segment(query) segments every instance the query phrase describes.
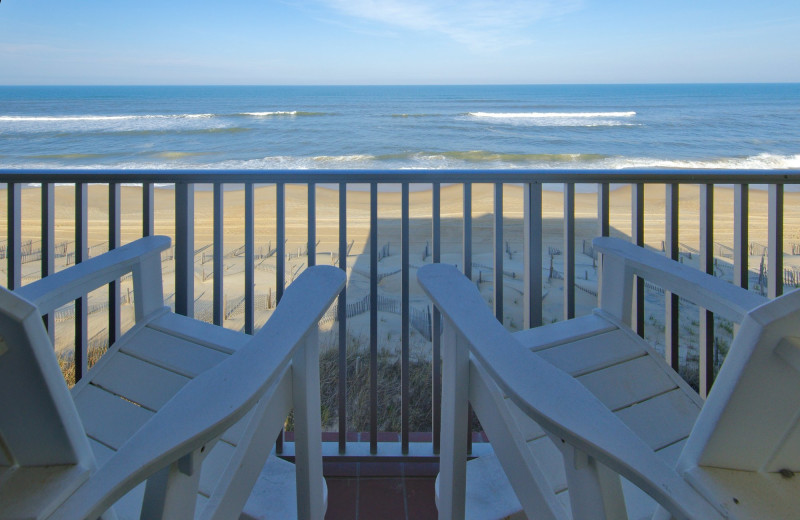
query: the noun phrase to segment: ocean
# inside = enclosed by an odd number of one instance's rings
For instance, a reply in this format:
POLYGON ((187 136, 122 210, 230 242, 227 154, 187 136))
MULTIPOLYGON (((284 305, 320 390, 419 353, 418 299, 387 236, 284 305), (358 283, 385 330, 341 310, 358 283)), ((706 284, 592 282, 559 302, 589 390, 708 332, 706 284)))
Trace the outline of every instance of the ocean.
POLYGON ((352 169, 639 168, 800 168, 800 84, 704 84, 692 85, 405 86, 203 87, 0 87, 0 168, 273 169, 348 168, 352 169))

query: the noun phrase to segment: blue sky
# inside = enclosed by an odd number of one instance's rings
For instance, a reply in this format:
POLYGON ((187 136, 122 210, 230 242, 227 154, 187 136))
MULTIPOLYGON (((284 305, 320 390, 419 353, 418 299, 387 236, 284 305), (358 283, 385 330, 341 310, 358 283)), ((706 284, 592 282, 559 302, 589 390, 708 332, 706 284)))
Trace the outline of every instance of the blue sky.
POLYGON ((0 3, 0 84, 393 84, 759 82, 800 82, 800 3, 796 0, 627 0, 245 0, 211 1, 161 0, 5 0, 0 3))

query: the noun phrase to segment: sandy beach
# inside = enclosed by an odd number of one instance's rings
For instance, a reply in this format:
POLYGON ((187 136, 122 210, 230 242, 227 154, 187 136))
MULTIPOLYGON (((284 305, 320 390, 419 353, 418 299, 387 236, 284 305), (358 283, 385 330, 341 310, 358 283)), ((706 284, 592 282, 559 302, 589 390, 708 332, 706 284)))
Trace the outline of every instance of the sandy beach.
MULTIPOLYGON (((244 191, 234 186, 224 192, 224 290, 228 328, 243 328, 242 300, 244 284, 242 247, 244 243, 244 191)), ((275 186, 265 185, 255 189, 256 325, 262 324, 270 315, 276 288, 275 255, 267 256, 275 247, 275 186)), ((504 324, 512 330, 522 328, 522 189, 508 184, 504 189, 504 239, 507 243, 504 259, 504 324)), ((564 272, 559 250, 563 249, 563 193, 546 184, 543 196, 544 323, 563 319, 563 283, 549 271, 564 272)), ((348 302, 360 301, 369 294, 369 192, 354 189, 347 192, 348 302)), ((396 191, 379 192, 379 294, 388 300, 399 300, 401 292, 400 193, 396 191)), ((212 190, 199 185, 195 193, 195 316, 211 321, 212 274, 212 190)), ((597 193, 576 193, 576 280, 580 290, 576 291, 576 314, 588 313, 595 304, 596 277, 592 257, 582 252, 597 233, 597 193)), ((492 296, 493 185, 474 184, 473 189, 473 277, 490 305, 492 296)), ((410 192, 410 219, 411 307, 422 310, 430 305, 415 282, 416 268, 431 261, 431 191, 420 185, 410 192)), ((307 265, 307 189, 305 185, 286 185, 286 279, 289 284, 307 265)), ((317 264, 338 265, 339 191, 318 185, 316 194, 317 264)), ((442 186, 441 199, 442 262, 462 263, 462 186, 442 186)), ((731 277, 729 249, 733 247, 733 188, 717 187, 714 191, 714 237, 719 277, 731 277)), ((685 262, 697 263, 697 255, 689 255, 699 242, 699 187, 682 185, 680 195, 680 239, 685 262)), ((757 276, 767 236, 767 191, 752 189, 750 193, 750 270, 757 276)), ((89 186, 89 244, 92 257, 107 249, 107 186, 89 186)), ((645 188, 645 238, 647 245, 661 251, 664 234, 664 185, 652 185, 645 188)), ((74 187, 56 187, 56 247, 68 252, 74 239, 74 187)), ((123 244, 141 237, 141 187, 125 186, 121 188, 121 235, 123 244)), ((26 188, 22 190, 22 242, 35 252, 40 235, 40 189, 26 188)), ((614 236, 630 236, 631 187, 623 186, 611 191, 611 227, 614 236)), ((155 233, 174 237, 174 191, 169 188, 155 188, 155 233)), ((800 193, 785 193, 785 253, 792 253, 794 243, 800 242, 800 193)), ((379 312, 379 347, 394 349, 400 344, 400 316, 391 312, 379 312)), ((661 300, 648 295, 647 310, 653 341, 658 342, 661 300)), ((164 254, 164 296, 170 304, 174 290, 174 267, 170 254, 164 254)), ((352 336, 368 338, 368 313, 348 318, 348 328, 352 336)), ((90 339, 105 335, 106 312, 99 308, 90 314, 90 339)), ((57 349, 69 347, 72 336, 70 320, 59 320, 57 327, 57 349)), ((33 255, 23 263, 23 284, 39 278, 40 264, 33 255)), ((429 357, 429 342, 412 327, 411 349, 429 357)), ((5 236, 7 199, 4 188, 0 194, 0 233, 5 236)), ((786 269, 800 267, 800 257, 785 254, 786 269)), ((132 321, 132 305, 123 305, 124 327, 132 321)), ((90 295, 90 307, 106 298, 105 290, 90 295)), ((57 270, 67 266, 69 255, 56 259, 57 270)), ((335 333, 322 337, 326 345, 336 346, 335 333)), ((687 313, 687 335, 695 314, 687 313)), ((333 320, 322 323, 325 331, 335 327, 333 320)), ((123 281, 122 295, 128 295, 129 282, 123 281)), ((0 274, 5 284, 5 261, 0 274)))

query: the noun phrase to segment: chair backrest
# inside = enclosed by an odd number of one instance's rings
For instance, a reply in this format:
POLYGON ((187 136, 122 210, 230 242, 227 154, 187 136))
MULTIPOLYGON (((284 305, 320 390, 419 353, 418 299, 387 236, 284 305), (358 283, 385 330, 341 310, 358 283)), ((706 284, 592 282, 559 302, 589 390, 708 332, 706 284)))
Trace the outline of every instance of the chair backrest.
POLYGON ((752 310, 744 319, 692 432, 678 464, 684 470, 696 465, 751 471, 775 472, 784 469, 800 472, 800 289, 772 300, 752 310))
POLYGON ((80 464, 88 468, 94 466, 94 459, 76 409, 60 370, 50 341, 37 308, 32 304, 4 288, 0 288, 0 466, 45 466, 67 464, 80 464))

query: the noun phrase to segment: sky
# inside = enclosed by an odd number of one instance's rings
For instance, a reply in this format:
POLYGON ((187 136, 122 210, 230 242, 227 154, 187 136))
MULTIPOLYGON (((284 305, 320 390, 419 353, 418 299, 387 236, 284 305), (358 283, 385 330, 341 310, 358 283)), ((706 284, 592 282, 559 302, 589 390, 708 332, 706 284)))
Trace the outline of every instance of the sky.
POLYGON ((188 85, 497 84, 763 82, 800 82, 800 0, 475 0, 193 0, 2 0, 0 7, 0 85, 188 85))

